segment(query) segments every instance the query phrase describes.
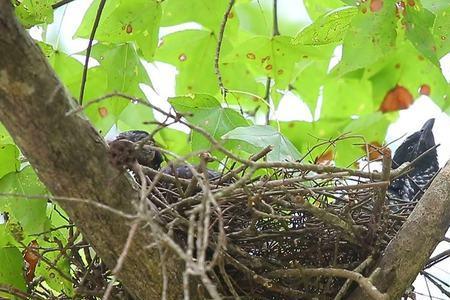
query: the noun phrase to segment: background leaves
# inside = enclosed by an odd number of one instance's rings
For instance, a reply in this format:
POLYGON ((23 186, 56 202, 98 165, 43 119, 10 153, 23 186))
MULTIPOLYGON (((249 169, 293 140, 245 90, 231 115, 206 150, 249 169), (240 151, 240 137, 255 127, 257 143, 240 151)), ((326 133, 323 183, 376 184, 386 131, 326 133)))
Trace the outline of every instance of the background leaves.
MULTIPOLYGON (((339 166, 353 166, 364 155, 364 143, 383 144, 388 126, 397 118, 401 100, 391 92, 400 89, 413 99, 423 95, 430 97, 445 113, 450 114, 449 84, 442 71, 441 59, 450 52, 450 3, 446 0, 401 1, 383 0, 380 7, 370 1, 340 0, 303 0, 308 16, 300 22, 283 15, 278 18, 280 35, 274 36, 273 4, 272 0, 237 0, 229 15, 218 64, 227 93, 226 97, 220 93, 215 65, 218 36, 228 1, 207 0, 107 0, 95 38, 85 91, 85 103, 110 93, 119 92, 153 102, 142 90, 142 85, 153 88, 148 71, 148 63, 163 62, 174 66, 177 71, 175 88, 169 99, 170 106, 189 123, 202 128, 229 150, 242 155, 249 155, 268 145, 275 147, 267 158, 272 161, 297 160, 314 163, 326 153, 339 166), (287 92, 297 96, 313 118, 309 121, 279 121, 273 112, 287 92), (387 100, 395 102, 388 105, 394 109, 385 109, 387 100), (335 141, 337 137, 342 137, 330 147, 328 141, 335 141)), ((0 282, 7 282, 25 291, 25 283, 22 273, 21 242, 26 244, 38 233, 67 223, 45 199, 24 199, 11 196, 0 198, 0 210, 9 213, 9 221, 0 226, 0 282)), ((152 130, 156 119, 152 109, 114 97, 85 107, 84 113, 102 135, 119 130, 137 129, 152 130)), ((5 129, 0 124, 0 193, 12 194, 45 195, 46 191, 5 129)), ((38 43, 47 59, 74 99, 79 97, 84 58, 77 54, 58 51, 44 41, 38 43)), ((184 132, 171 128, 165 128, 154 135, 158 144, 180 155, 209 148, 212 144, 199 132, 184 132)), ((45 31, 47 25, 53 23, 55 0, 13 1, 18 18, 25 27, 45 31)), ((59 276, 41 264, 36 270, 53 290, 71 295, 74 290, 59 276)), ((93 0, 73 38, 89 38, 100 0, 93 0)), ((50 234, 46 239, 67 240, 67 230, 50 234)), ((66 261, 60 260, 58 266, 69 275, 70 271, 66 261)), ((67 6, 67 15, 80 13, 67 6)), ((43 237, 38 237, 39 244, 49 246, 43 237)), ((292 115, 301 117, 304 112, 291 111, 292 115)), ((224 156, 216 151, 219 160, 224 156)))

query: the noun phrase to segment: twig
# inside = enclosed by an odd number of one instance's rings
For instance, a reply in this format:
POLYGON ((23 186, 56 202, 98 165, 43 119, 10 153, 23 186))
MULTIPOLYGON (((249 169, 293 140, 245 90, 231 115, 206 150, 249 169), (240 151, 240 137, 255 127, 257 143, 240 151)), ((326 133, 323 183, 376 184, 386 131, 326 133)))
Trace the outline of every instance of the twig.
MULTIPOLYGON (((347 279, 339 291, 336 295, 334 299, 335 300, 340 300, 344 297, 351 285, 352 281, 351 279, 347 279)), ((373 263, 373 257, 371 256, 369 256, 357 267, 353 270, 354 272, 361 273, 369 266, 373 263)))
MULTIPOLYGON (((446 290, 438 281, 435 277, 435 276, 427 272, 423 271, 419 272, 427 279, 431 281, 440 291, 448 297, 450 297, 450 291, 446 290)), ((448 283, 443 283, 449 286, 448 283)), ((439 280, 440 281, 442 282, 443 281, 439 280)))
POLYGON ((301 268, 297 269, 285 269, 273 271, 268 273, 268 278, 280 278, 299 279, 307 277, 318 277, 323 276, 344 278, 352 280, 358 283, 361 288, 373 299, 380 300, 385 300, 390 299, 388 295, 380 292, 372 283, 369 279, 357 272, 351 271, 345 269, 329 268, 301 268))
POLYGON ((429 268, 443 260, 449 257, 450 257, 450 249, 448 249, 430 258, 424 268, 425 269, 429 268))
POLYGON ((277 0, 273 0, 273 31, 272 35, 275 36, 281 35, 280 34, 278 22, 278 15, 277 0))
POLYGON ((255 282, 265 289, 291 297, 295 297, 298 299, 304 298, 305 294, 304 292, 297 290, 285 287, 272 280, 258 274, 228 254, 225 254, 227 261, 237 269, 241 271, 246 274, 248 278, 252 278, 255 282))
MULTIPOLYGON (((380 224, 381 217, 383 210, 384 205, 385 207, 386 197, 387 185, 378 189, 377 196, 374 203, 373 210, 373 224, 380 224)), ((392 164, 391 151, 388 149, 383 149, 383 157, 382 172, 382 176, 381 180, 389 182, 391 166, 392 164)))
MULTIPOLYGON (((270 104, 270 97, 271 85, 272 81, 270 76, 268 76, 266 80, 265 93, 264 98, 265 102, 269 103, 270 104)), ((271 105, 269 105, 268 106, 266 114, 266 124, 268 125, 270 121, 271 105)))
POLYGON ((338 216, 326 211, 325 209, 322 209, 312 205, 307 201, 302 204, 295 204, 296 207, 299 207, 309 212, 317 218, 323 221, 328 225, 338 229, 342 231, 349 241, 356 244, 359 244, 359 238, 364 231, 364 227, 360 226, 354 225, 344 220, 338 216))
MULTIPOLYGON (((0 283, 0 291, 26 300, 28 299, 32 299, 29 294, 18 289, 10 285, 8 285, 0 283)), ((44 300, 44 298, 34 296, 35 298, 34 299, 44 300)))
POLYGON ((89 204, 102 209, 106 210, 124 218, 129 219, 134 219, 138 216, 128 214, 104 204, 89 199, 85 199, 73 197, 65 197, 46 195, 31 195, 12 193, 0 193, 0 197, 8 197, 21 198, 37 200, 48 199, 52 201, 61 201, 76 202, 89 204))
POLYGON ((61 1, 60 1, 52 5, 52 9, 56 9, 60 7, 70 3, 74 1, 75 0, 63 0, 61 1))
POLYGON ((99 7, 98 7, 92 30, 90 35, 87 49, 86 54, 81 83, 79 100, 79 104, 82 105, 87 78, 88 70, 88 66, 92 48, 93 42, 97 28, 98 28, 102 12, 104 8, 106 1, 107 0, 100 0, 99 7))
POLYGON ((109 297, 112 291, 115 282, 115 278, 122 268, 123 264, 131 246, 132 241, 139 225, 139 222, 135 221, 131 226, 128 236, 121 254, 120 255, 117 261, 116 265, 112 271, 114 275, 114 279, 112 279, 109 283, 105 292, 102 298, 102 300, 106 300, 110 298, 109 297))
POLYGON ((235 0, 230 0, 228 4, 227 8, 224 14, 220 27, 218 36, 216 49, 215 53, 214 66, 219 85, 219 87, 225 99, 226 95, 226 89, 223 82, 219 64, 221 48, 223 40, 226 24, 228 20, 229 15, 235 2, 235 0))

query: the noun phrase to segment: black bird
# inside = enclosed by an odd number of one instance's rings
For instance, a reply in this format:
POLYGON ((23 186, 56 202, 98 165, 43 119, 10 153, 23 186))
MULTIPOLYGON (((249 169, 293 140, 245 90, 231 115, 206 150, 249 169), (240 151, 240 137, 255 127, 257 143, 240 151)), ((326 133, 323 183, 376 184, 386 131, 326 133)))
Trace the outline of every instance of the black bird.
POLYGON ((412 162, 429 149, 431 149, 413 165, 414 169, 409 173, 394 180, 388 189, 388 196, 392 199, 398 199, 412 201, 420 198, 426 188, 435 175, 439 170, 436 148, 432 149, 435 145, 434 136, 432 130, 435 119, 429 119, 420 130, 407 137, 395 152, 393 159, 393 169, 397 168, 406 162, 412 162))

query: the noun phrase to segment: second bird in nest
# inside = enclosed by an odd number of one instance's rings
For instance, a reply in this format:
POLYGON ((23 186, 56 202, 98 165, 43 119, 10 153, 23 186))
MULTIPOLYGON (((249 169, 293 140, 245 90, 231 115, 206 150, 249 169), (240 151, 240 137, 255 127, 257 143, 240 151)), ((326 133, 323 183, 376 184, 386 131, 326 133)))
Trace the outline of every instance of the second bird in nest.
MULTIPOLYGON (((109 143, 111 159, 114 165, 122 167, 129 167, 133 160, 137 160, 138 163, 156 170, 161 170, 162 173, 185 179, 191 179, 193 175, 191 168, 195 166, 185 164, 181 164, 174 166, 171 165, 161 169, 161 165, 164 160, 162 154, 154 148, 155 143, 150 137, 148 132, 140 130, 132 130, 120 133, 115 140, 109 143)), ((213 170, 207 169, 208 180, 214 180, 221 177, 221 173, 213 170)))

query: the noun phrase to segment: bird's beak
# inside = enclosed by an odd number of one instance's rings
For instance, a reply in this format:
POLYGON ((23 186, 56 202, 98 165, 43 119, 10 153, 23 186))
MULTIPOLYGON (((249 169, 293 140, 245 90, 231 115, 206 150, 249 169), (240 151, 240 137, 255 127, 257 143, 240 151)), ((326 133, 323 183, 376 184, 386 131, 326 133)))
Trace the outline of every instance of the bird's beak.
POLYGON ((422 128, 422 132, 427 134, 431 133, 435 120, 436 119, 432 118, 425 122, 425 123, 422 128))
POLYGON ((428 150, 433 144, 434 146, 434 138, 433 133, 432 131, 435 120, 433 117, 432 119, 430 119, 426 122, 425 123, 422 128, 421 131, 418 143, 417 144, 417 149, 424 147, 419 145, 423 145, 427 148, 424 150, 428 150))

